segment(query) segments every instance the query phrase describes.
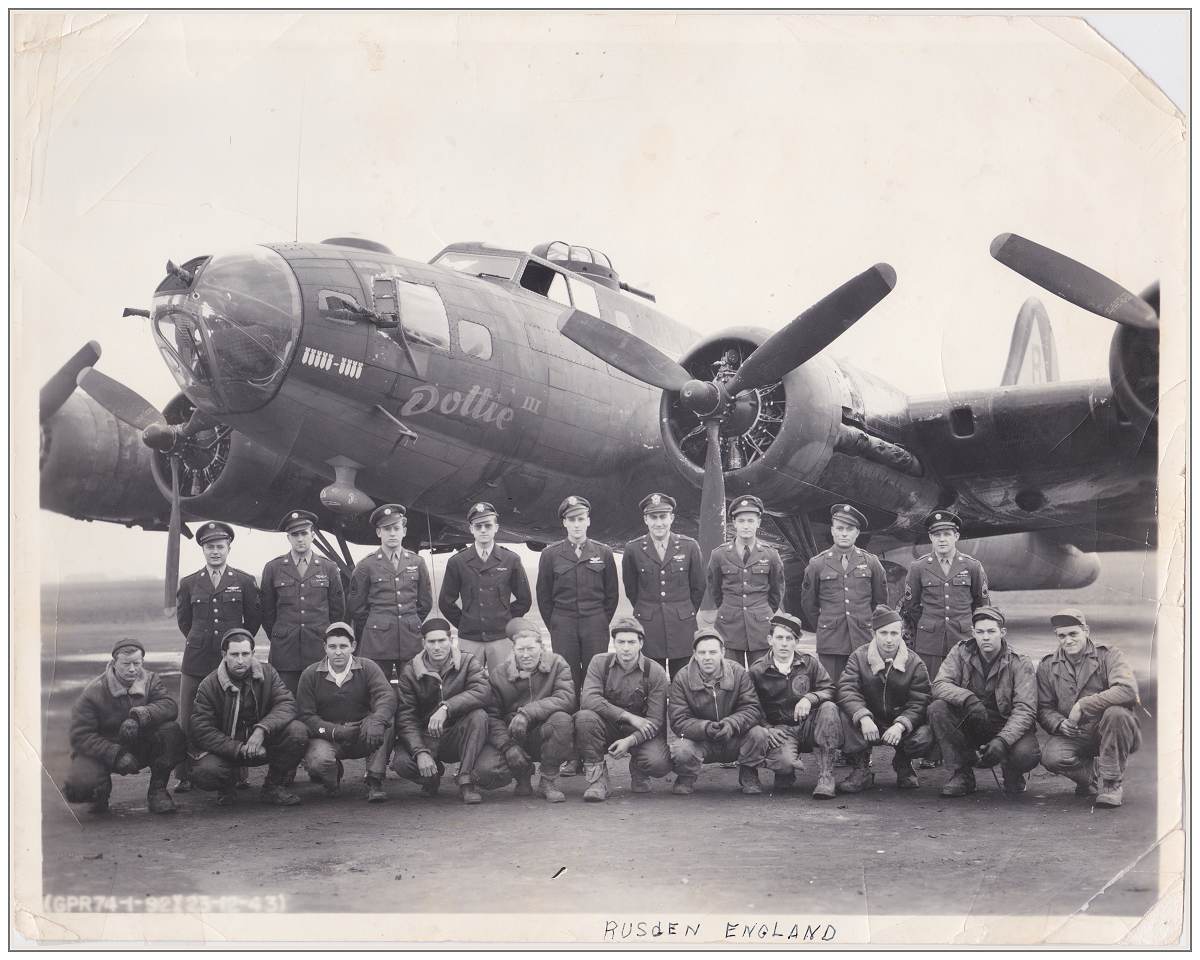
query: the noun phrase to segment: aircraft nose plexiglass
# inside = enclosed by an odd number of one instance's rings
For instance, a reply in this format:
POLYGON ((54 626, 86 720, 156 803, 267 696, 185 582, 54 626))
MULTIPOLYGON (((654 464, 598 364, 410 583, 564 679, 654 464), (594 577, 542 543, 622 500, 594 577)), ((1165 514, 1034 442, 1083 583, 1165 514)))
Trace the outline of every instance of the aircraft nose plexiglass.
POLYGON ((254 247, 211 257, 199 266, 189 285, 162 283, 154 298, 152 321, 156 341, 180 387, 197 405, 213 413, 240 413, 258 409, 271 399, 279 388, 290 356, 299 338, 301 323, 301 295, 298 282, 285 260, 267 247, 254 247))

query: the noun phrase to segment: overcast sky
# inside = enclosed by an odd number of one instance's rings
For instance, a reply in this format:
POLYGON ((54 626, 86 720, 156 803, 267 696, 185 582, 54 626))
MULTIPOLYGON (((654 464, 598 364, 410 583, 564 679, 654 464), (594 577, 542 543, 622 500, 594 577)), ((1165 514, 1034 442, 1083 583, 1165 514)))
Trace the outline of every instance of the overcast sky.
MULTIPOLYGON (((656 293, 660 308, 704 333, 739 323, 775 328, 855 273, 885 259, 900 276, 896 291, 830 350, 918 395, 998 384, 1016 311, 1033 287, 989 258, 988 244, 998 232, 1016 231, 1079 258, 1137 291, 1159 276, 1182 288, 1187 208, 1184 128, 1168 101, 1086 27, 1069 19, 692 14, 447 14, 139 13, 15 14, 13 283, 13 362, 28 413, 41 383, 84 341, 97 338, 105 351, 99 367, 161 406, 177 391, 141 320, 119 318, 125 305, 146 307, 165 263, 255 242, 352 234, 381 239, 400 255, 425 260, 451 240, 483 239, 524 248, 555 238, 606 250, 625 280, 656 293)), ((29 511, 42 577, 160 575, 165 537, 29 511)), ((1047 296, 1065 379, 1104 377, 1112 325, 1047 296)), ((36 487, 36 429, 33 416, 13 419, 18 470, 36 487)), ((256 573, 280 545, 278 536, 242 536, 235 562, 256 573)), ((194 547, 184 544, 184 571, 200 562, 194 547)))

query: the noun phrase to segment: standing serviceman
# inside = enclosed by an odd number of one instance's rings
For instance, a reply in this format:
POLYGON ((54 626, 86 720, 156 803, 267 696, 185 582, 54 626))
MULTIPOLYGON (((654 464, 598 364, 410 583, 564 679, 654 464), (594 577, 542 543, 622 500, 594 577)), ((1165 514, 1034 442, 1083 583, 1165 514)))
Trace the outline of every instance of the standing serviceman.
POLYGON ((400 504, 385 504, 373 511, 369 519, 381 541, 381 548, 358 562, 351 574, 347 610, 358 637, 357 655, 375 661, 393 684, 397 683, 401 667, 422 651, 421 624, 433 607, 430 577, 424 561, 418 554, 403 547, 402 541, 406 531, 406 509, 400 504))
POLYGON ((490 671, 498 668, 513 655, 513 643, 505 630, 510 620, 523 617, 532 605, 530 587, 520 558, 516 553, 495 543, 499 516, 491 503, 479 502, 470 507, 466 518, 475 543, 453 555, 447 563, 438 601, 440 612, 458 629, 459 649, 470 653, 490 671))
POLYGON ((324 658, 325 631, 331 622, 341 622, 345 616, 345 597, 338 569, 333 562, 315 555, 312 546, 317 517, 309 511, 293 510, 284 517, 278 528, 287 534, 290 551, 267 562, 261 576, 263 628, 270 641, 269 663, 274 667, 289 690, 296 696, 302 670, 324 658))
MULTIPOLYGON (((200 526, 194 537, 205 555, 205 566, 198 571, 181 579, 177 592, 177 621, 180 632, 187 638, 180 670, 179 725, 186 736, 190 731, 190 722, 197 689, 201 681, 219 666, 223 658, 221 639, 232 628, 244 628, 253 636, 260 628, 262 621, 260 592, 253 576, 226 564, 235 532, 227 523, 211 521, 200 526)), ((177 769, 176 793, 191 790, 189 763, 186 759, 177 769)))
POLYGON ((886 573, 877 557, 855 545, 860 532, 866 529, 868 518, 850 504, 840 503, 831 508, 832 548, 813 557, 806 566, 801 589, 801 609, 805 625, 816 632, 816 653, 836 685, 852 651, 872 640, 871 622, 873 609, 888 602, 886 573))
POLYGON ((955 644, 972 636, 971 614, 974 610, 991 604, 984 568, 978 560, 956 550, 962 524, 957 514, 940 508, 928 514, 924 521, 933 548, 932 553, 915 561, 908 570, 900 610, 908 636, 915 651, 926 664, 931 681, 935 679, 945 658, 955 644))
POLYGON ((717 625, 724 642, 724 656, 746 667, 767 650, 771 616, 782 606, 785 590, 784 567, 778 551, 758 541, 757 534, 764 509, 762 499, 745 494, 735 499, 729 511, 735 532, 735 539, 712 550, 707 565, 707 586, 717 611, 717 625))
POLYGON ((691 643, 697 628, 696 613, 703 599, 706 583, 705 567, 697 540, 671 531, 676 501, 668 495, 653 492, 639 503, 649 533, 626 543, 622 559, 622 578, 626 595, 633 606, 635 618, 640 621, 645 631, 644 656, 663 664, 670 678, 690 660, 691 643))

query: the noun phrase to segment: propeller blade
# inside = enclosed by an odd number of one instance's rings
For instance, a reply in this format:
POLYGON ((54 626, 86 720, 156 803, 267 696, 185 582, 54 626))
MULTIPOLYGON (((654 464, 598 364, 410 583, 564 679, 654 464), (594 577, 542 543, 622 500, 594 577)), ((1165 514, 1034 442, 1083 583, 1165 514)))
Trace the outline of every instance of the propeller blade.
POLYGON ((720 443, 720 422, 713 420, 706 423, 707 444, 700 513, 698 527, 701 556, 709 556, 713 550, 725 542, 725 490, 720 443))
POLYGON ((1153 330, 1158 328, 1158 312, 1144 300, 1095 270, 1062 254, 1015 234, 1003 232, 993 240, 990 249, 993 258, 1044 289, 1092 313, 1138 329, 1153 330))
POLYGON ((95 365, 101 354, 101 348, 97 342, 89 341, 72 356, 41 388, 39 400, 39 416, 41 421, 47 420, 64 404, 75 388, 78 376, 82 371, 95 365))
POLYGON ((168 534, 164 588, 164 611, 169 615, 175 610, 178 581, 181 523, 181 502, 179 468, 179 458, 173 455, 170 459, 171 473, 171 507, 168 534))
POLYGON ((82 370, 77 379, 78 385, 118 419, 140 430, 163 419, 161 413, 152 405, 133 390, 93 368, 82 370))
POLYGON ((766 340, 746 359, 726 388, 731 397, 744 391, 779 381, 789 372, 806 362, 834 341, 892 291, 896 282, 895 270, 887 263, 878 263, 845 283, 812 306, 766 340))
POLYGON ((597 357, 636 379, 666 391, 679 392, 692 378, 684 368, 655 347, 633 334, 579 310, 572 310, 558 326, 562 334, 597 357))

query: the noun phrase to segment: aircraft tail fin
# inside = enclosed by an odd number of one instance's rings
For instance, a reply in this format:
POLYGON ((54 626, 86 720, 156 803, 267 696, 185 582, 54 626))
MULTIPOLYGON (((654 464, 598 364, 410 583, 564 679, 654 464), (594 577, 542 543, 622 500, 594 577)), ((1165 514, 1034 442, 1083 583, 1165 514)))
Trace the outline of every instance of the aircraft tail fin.
POLYGON ((1031 297, 1022 306, 1014 325, 1007 362, 1002 377, 1001 386, 1022 384, 1049 383, 1059 380, 1057 351, 1052 327, 1044 306, 1037 298, 1031 297))

